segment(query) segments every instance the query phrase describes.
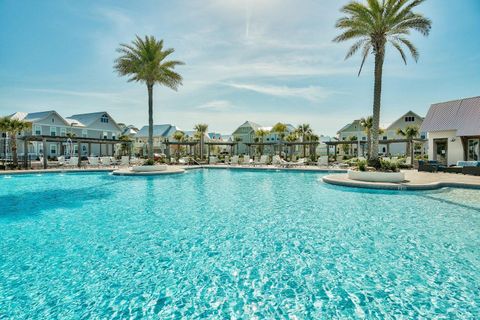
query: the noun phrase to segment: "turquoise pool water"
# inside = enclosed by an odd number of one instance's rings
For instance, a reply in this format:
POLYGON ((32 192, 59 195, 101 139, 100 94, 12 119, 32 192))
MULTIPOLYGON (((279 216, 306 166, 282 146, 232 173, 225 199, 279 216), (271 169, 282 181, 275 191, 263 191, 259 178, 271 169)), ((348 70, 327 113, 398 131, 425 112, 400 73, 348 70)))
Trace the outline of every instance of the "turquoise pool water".
POLYGON ((270 318, 312 319, 401 318, 440 318, 479 319, 480 312, 480 190, 446 189, 434 192, 386 192, 359 190, 330 186, 321 182, 322 174, 290 172, 243 172, 231 170, 195 170, 182 175, 158 177, 118 177, 103 173, 23 175, 0 178, 0 318, 16 319, 197 318, 270 318))

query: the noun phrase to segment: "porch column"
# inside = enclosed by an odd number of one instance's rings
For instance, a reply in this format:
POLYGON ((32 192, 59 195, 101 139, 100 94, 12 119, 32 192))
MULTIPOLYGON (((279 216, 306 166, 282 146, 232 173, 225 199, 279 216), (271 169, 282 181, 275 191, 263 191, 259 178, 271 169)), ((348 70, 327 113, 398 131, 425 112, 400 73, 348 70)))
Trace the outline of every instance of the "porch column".
POLYGON ((81 144, 79 140, 77 143, 77 150, 78 164, 79 169, 81 166, 81 144))
MULTIPOLYGON (((387 143, 386 146, 386 156, 389 156, 390 152, 390 143, 387 143)), ((372 151, 373 153, 373 150, 372 151)))
POLYGON ((91 156, 91 142, 89 142, 88 145, 88 150, 87 153, 88 151, 88 156, 91 156))
POLYGON ((327 145, 327 165, 329 163, 330 153, 330 145, 327 144, 326 147, 327 145))
POLYGON ((42 139, 43 147, 43 165, 44 169, 47 169, 47 155, 48 157, 47 152, 47 143, 45 138, 42 139))
POLYGON ((334 158, 336 162, 337 156, 337 146, 335 143, 334 148, 334 158))
POLYGON ((24 168, 27 169, 28 167, 28 141, 25 137, 24 139, 24 168))
POLYGON ((210 163, 210 144, 207 144, 207 149, 208 157, 207 161, 209 165, 210 163))

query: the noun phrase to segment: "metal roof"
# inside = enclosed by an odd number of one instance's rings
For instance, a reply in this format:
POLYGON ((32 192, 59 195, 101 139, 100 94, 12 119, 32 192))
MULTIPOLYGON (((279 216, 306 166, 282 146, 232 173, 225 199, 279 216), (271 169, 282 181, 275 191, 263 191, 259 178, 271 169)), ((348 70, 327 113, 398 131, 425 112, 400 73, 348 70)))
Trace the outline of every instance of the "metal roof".
MULTIPOLYGON (((173 135, 173 133, 179 130, 176 126, 169 124, 162 124, 160 125, 154 125, 153 128, 153 136, 156 137, 163 137, 167 138, 172 135, 173 135)), ((147 125, 145 126, 144 126, 137 132, 136 137, 148 137, 148 130, 149 126, 147 125)))
POLYGON ((431 132, 456 130, 458 136, 473 136, 480 135, 480 97, 472 97, 474 98, 469 98, 439 103, 431 105, 426 117, 423 122, 421 129, 422 132, 431 132))

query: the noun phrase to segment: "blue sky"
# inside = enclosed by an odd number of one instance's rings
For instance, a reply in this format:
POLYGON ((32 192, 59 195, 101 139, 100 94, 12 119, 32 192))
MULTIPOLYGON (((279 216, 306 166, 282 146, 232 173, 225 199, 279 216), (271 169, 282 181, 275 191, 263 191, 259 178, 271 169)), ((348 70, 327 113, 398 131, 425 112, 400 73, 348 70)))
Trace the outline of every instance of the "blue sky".
MULTIPOLYGON (((173 123, 186 130, 201 122, 208 123, 211 130, 229 133, 247 119, 267 126, 279 121, 295 124, 310 123, 317 133, 332 135, 348 121, 371 114, 373 80, 371 56, 361 76, 357 77, 359 56, 343 61, 349 44, 331 43, 337 32, 333 26, 341 15, 339 8, 348 1, 340 0, 258 0, 94 1, 31 1, 1 0, 0 8, 0 115, 19 111, 29 112, 54 109, 64 115, 103 110, 110 112, 118 121, 141 126, 147 122, 147 98, 145 85, 129 82, 115 74, 112 67, 118 45, 132 40, 135 34, 142 35, 148 34, 164 39, 166 46, 176 48, 175 58, 187 63, 177 70, 184 76, 184 85, 176 92, 158 86, 155 90, 154 123, 173 123)), ((411 58, 405 67, 397 53, 388 48, 384 74, 384 88, 381 123, 389 123, 409 110, 424 115, 431 103, 480 95, 480 0, 428 0, 419 9, 434 22, 429 38, 411 35, 422 55, 416 65, 411 58)))

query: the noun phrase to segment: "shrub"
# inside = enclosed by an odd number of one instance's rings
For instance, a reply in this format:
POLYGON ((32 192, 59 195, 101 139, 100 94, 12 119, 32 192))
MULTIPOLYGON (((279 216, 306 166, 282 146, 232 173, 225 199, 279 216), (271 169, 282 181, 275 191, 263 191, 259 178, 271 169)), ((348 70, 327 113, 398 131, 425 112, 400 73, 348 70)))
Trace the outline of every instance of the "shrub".
POLYGON ((383 171, 399 172, 399 167, 397 162, 393 161, 385 160, 380 160, 380 169, 383 171))
POLYGON ((367 166, 367 162, 366 160, 362 160, 357 162, 357 169, 360 171, 366 171, 367 166))
POLYGON ((144 165, 151 166, 155 164, 155 161, 153 159, 149 159, 145 161, 144 164, 144 165))

